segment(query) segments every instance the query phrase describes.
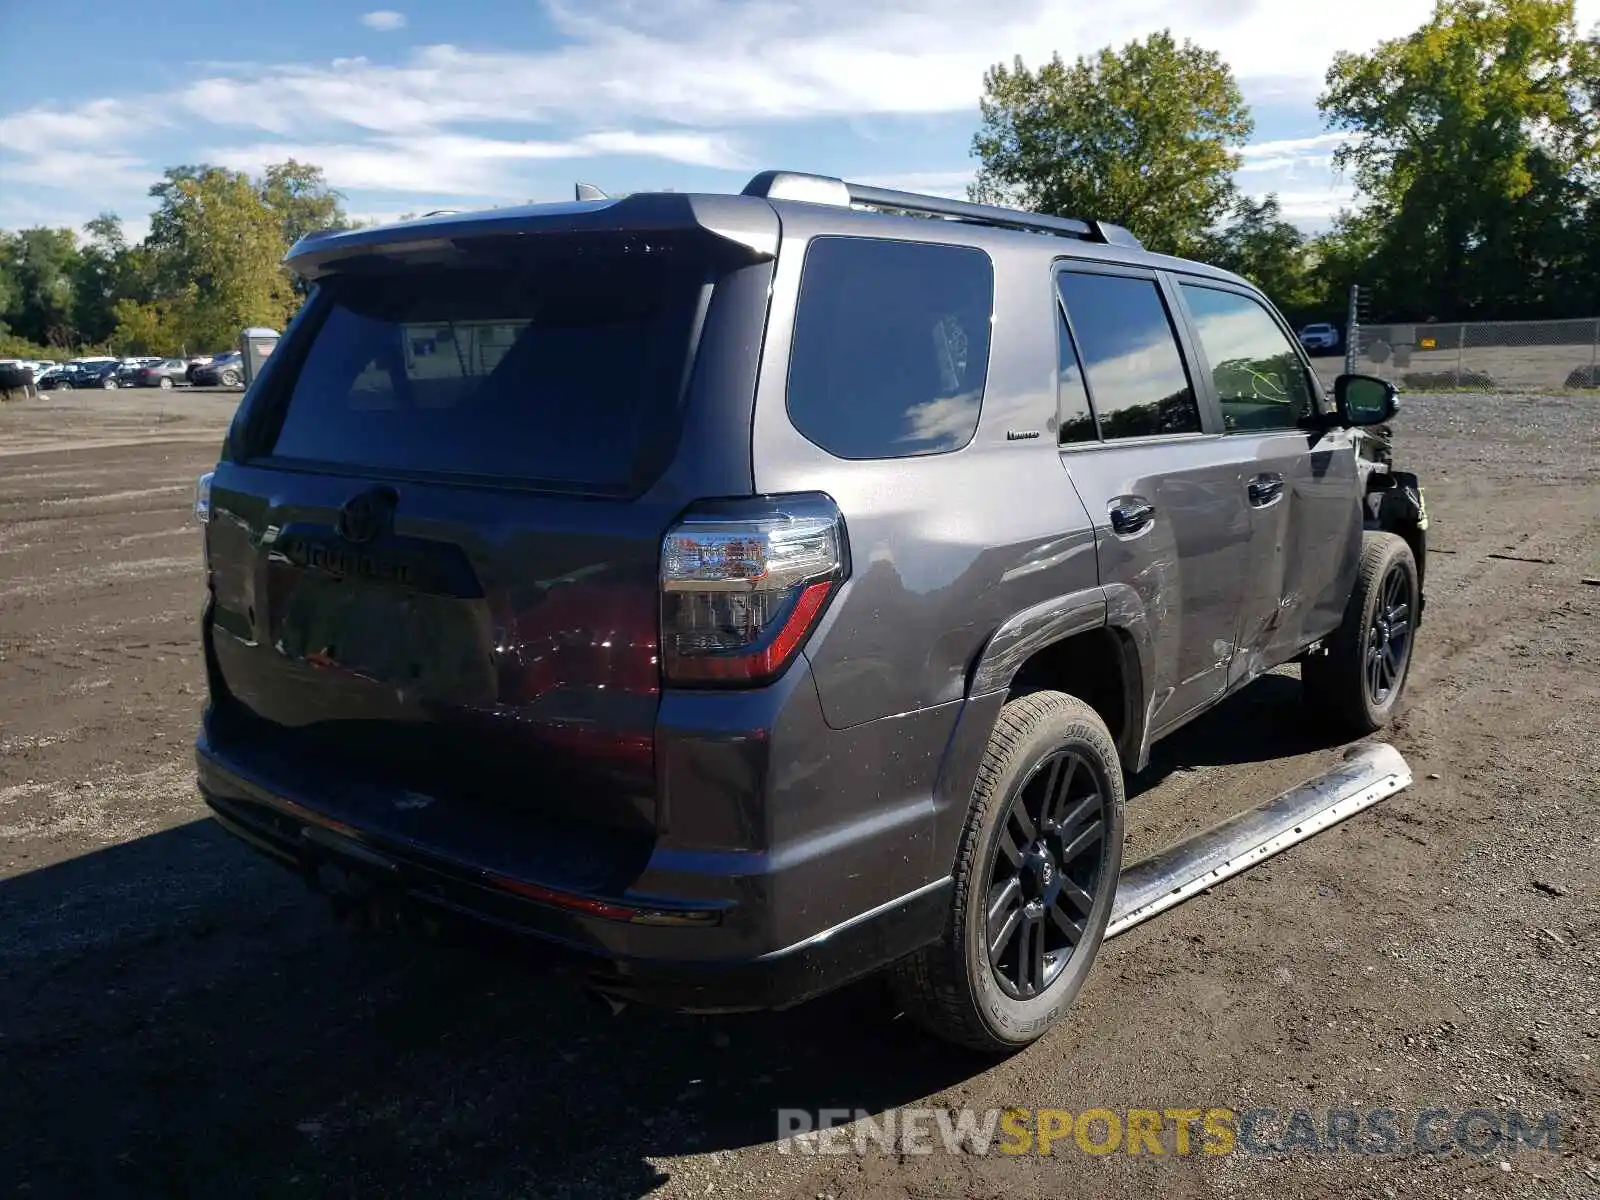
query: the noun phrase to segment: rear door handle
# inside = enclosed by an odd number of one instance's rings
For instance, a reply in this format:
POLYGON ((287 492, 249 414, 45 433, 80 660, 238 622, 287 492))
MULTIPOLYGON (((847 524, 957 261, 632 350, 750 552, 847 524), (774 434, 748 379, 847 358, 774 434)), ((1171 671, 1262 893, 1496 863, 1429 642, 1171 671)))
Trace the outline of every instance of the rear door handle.
POLYGON ((1112 528, 1117 535, 1127 537, 1138 535, 1150 526, 1156 513, 1155 507, 1143 497, 1129 496, 1112 501, 1109 507, 1109 515, 1112 528))
POLYGON ((1263 473, 1250 480, 1247 486, 1247 492, 1251 506, 1264 507, 1271 505, 1281 496, 1284 486, 1283 475, 1276 473, 1263 473))

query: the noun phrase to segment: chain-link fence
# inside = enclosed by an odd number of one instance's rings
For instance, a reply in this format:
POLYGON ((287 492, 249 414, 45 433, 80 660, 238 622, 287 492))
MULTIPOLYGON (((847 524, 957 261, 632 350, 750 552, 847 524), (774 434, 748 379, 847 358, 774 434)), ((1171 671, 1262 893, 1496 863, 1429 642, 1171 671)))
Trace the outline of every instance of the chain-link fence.
POLYGON ((1548 392, 1580 388, 1600 388, 1600 318, 1565 320, 1359 326, 1355 358, 1357 371, 1387 378, 1407 390, 1450 390, 1548 392))

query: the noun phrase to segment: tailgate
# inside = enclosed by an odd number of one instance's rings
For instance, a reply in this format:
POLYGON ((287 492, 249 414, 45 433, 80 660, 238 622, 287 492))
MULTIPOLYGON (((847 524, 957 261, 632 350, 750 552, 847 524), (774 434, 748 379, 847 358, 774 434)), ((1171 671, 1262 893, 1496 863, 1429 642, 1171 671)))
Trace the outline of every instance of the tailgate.
POLYGON ((653 727, 659 698, 659 573, 662 535, 698 487, 732 495, 749 487, 748 420, 768 267, 743 272, 702 230, 683 233, 566 235, 428 249, 423 262, 376 252, 326 276, 250 391, 212 481, 207 543, 212 592, 213 742, 292 757, 297 773, 312 765, 331 791, 353 783, 391 785, 399 803, 454 802, 545 813, 601 827, 655 828, 653 727), (700 382, 694 364, 702 354, 718 364, 700 382))
POLYGON ((331 789, 343 779, 391 785, 418 798, 453 798, 504 807, 563 811, 605 824, 653 824, 653 726, 658 697, 656 585, 660 536, 672 514, 633 502, 600 502, 421 484, 374 485, 337 476, 294 475, 224 463, 214 478, 208 544, 214 602, 211 643, 236 737, 315 767, 331 789))

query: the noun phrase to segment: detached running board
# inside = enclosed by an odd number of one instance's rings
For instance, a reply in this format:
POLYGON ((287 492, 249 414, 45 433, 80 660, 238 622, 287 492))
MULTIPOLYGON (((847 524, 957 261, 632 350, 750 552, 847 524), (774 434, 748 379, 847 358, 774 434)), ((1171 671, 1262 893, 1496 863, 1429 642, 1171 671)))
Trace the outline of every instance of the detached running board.
POLYGON ((1245 811, 1122 870, 1106 937, 1114 937, 1179 904, 1207 888, 1239 874, 1291 846, 1300 843, 1410 785, 1412 772, 1399 752, 1385 743, 1367 743, 1351 748, 1337 767, 1284 793, 1260 807, 1245 811))

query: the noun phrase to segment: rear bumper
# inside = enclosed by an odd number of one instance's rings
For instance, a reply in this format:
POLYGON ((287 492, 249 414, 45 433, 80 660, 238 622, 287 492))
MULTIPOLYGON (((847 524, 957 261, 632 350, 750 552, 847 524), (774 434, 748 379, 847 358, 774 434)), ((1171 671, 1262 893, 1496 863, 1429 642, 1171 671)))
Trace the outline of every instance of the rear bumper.
POLYGON ((472 853, 469 841, 445 849, 388 829, 356 795, 302 794, 232 758, 202 731, 196 749, 200 792, 222 826, 301 875, 314 888, 349 893, 392 910, 446 914, 492 925, 534 940, 534 957, 553 957, 586 984, 612 996, 694 1011, 725 1011, 787 1007, 853 981, 939 937, 948 911, 950 879, 943 876, 795 940, 775 943, 775 932, 794 929, 793 912, 775 911, 801 887, 813 892, 827 883, 815 869, 800 877, 777 855, 765 856, 771 871, 733 881, 713 869, 692 880, 675 873, 682 888, 669 895, 660 892, 604 894, 552 886, 535 871, 512 868, 489 847, 472 853))

